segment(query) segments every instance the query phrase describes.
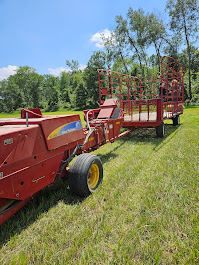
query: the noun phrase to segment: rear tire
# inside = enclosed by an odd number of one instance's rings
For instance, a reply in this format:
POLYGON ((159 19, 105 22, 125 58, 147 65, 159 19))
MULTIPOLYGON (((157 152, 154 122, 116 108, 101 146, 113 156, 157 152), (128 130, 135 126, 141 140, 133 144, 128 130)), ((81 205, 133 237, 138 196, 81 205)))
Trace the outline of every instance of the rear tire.
POLYGON ((162 138, 165 136, 165 125, 162 121, 162 124, 156 127, 156 133, 157 137, 162 138))
POLYGON ((103 169, 101 160, 95 155, 89 153, 85 153, 78 156, 73 163, 69 171, 69 186, 72 193, 79 196, 83 197, 88 196, 96 190, 101 183, 103 178, 103 169))
POLYGON ((172 118, 173 122, 174 127, 175 126, 180 124, 180 119, 179 115, 176 115, 176 116, 172 118))

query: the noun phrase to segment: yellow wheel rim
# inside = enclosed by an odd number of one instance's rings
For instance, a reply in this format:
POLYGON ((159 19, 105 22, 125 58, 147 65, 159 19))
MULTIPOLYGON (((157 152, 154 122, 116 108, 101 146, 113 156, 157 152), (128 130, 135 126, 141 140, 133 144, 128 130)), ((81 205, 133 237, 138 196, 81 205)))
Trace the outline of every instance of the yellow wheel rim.
POLYGON ((96 186, 99 180, 99 167, 95 164, 93 164, 90 168, 88 176, 88 185, 90 189, 94 189, 96 186))

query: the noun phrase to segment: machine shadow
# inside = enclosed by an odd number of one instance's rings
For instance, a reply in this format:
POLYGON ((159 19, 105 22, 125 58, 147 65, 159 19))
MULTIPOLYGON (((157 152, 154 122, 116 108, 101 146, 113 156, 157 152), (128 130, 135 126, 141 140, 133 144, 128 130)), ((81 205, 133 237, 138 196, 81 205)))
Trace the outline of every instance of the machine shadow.
POLYGON ((82 198, 74 195, 70 192, 67 181, 59 180, 51 186, 45 188, 38 193, 38 195, 29 202, 14 215, 4 223, 0 226, 0 248, 12 237, 21 233, 25 229, 38 220, 40 215, 47 213, 51 208, 56 206, 59 202, 63 202, 68 205, 76 205, 84 201, 87 198, 82 198))
POLYGON ((159 138, 156 136, 156 132, 154 128, 145 128, 137 129, 128 135, 123 138, 119 139, 119 141, 124 141, 122 140, 128 141, 132 143, 147 143, 149 142, 154 145, 154 151, 159 146, 163 146, 163 143, 167 143, 169 141, 182 129, 182 125, 181 124, 177 126, 173 126, 173 124, 165 124, 165 135, 163 138, 159 138))
POLYGON ((104 164, 106 163, 113 158, 115 158, 119 155, 115 154, 115 152, 116 150, 125 144, 126 141, 125 140, 121 141, 119 145, 114 148, 109 152, 105 154, 101 155, 99 152, 97 155, 101 160, 103 165, 104 164))
MULTIPOLYGON (((60 202, 73 206, 82 203, 87 197, 81 197, 71 194, 67 181, 58 180, 57 182, 53 184, 49 187, 46 187, 38 193, 39 194, 35 197, 23 207, 20 210, 4 223, 0 227, 0 248, 7 242, 8 242, 10 238, 21 233, 25 229, 38 220, 39 216, 48 212, 51 208, 56 206, 60 202)), ((116 157, 113 149, 111 152, 103 156, 99 156, 104 164, 109 161, 109 159, 116 157)), ((120 144, 123 145, 124 143, 120 144)))
MULTIPOLYGON (((83 202, 85 199, 71 194, 70 190, 66 181, 59 180, 59 181, 49 187, 44 188, 38 195, 9 219, 5 223, 1 225, 0 230, 0 248, 13 236, 21 233, 25 229, 33 223, 38 220, 39 216, 43 214, 48 212, 51 208, 55 206, 61 201, 69 205, 76 205, 83 202)), ((116 157, 115 151, 122 146, 128 142, 135 144, 149 142, 154 145, 154 151, 157 151, 170 141, 181 129, 183 125, 174 126, 171 124, 166 124, 166 134, 164 138, 157 138, 156 136, 155 129, 147 129, 135 130, 130 134, 124 137, 117 140, 119 144, 109 152, 104 155, 98 154, 103 164, 107 163, 111 159, 116 157)))
POLYGON ((118 146, 114 148, 109 152, 104 155, 102 155, 99 153, 97 154, 100 158, 103 164, 107 162, 112 158, 116 157, 115 151, 123 145, 127 143, 128 142, 135 145, 139 143, 149 143, 149 142, 154 146, 153 151, 157 151, 163 147, 166 144, 173 139, 178 132, 182 129, 182 125, 181 124, 177 126, 173 126, 173 124, 165 124, 165 127, 166 133, 164 138, 157 138, 155 129, 154 128, 150 129, 145 128, 139 129, 134 130, 134 131, 120 139, 116 140, 119 144, 118 146))

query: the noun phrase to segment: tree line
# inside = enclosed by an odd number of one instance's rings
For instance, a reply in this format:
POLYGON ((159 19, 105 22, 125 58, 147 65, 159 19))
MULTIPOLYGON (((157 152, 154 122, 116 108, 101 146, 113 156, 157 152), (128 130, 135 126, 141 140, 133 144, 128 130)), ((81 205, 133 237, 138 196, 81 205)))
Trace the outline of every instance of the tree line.
POLYGON ((106 61, 105 53, 100 51, 94 53, 91 57, 84 71, 79 70, 78 63, 77 61, 67 62, 67 64, 72 69, 68 72, 61 72, 60 76, 58 77, 48 74, 44 75, 40 75, 36 70, 28 66, 19 67, 14 75, 9 76, 9 78, 0 82, 0 112, 11 112, 20 108, 40 108, 46 111, 56 111, 61 108, 78 109, 82 109, 87 106, 91 107, 95 107, 98 101, 98 81, 96 68, 106 68, 105 59, 106 61))
POLYGON ((34 108, 41 108, 47 111, 55 111, 61 108, 75 108, 82 109, 86 107, 96 107, 98 100, 98 82, 97 69, 109 69, 123 73, 139 77, 144 76, 156 75, 160 73, 160 68, 161 56, 166 55, 171 56, 179 61, 187 70, 185 77, 185 101, 193 103, 199 103, 199 49, 195 45, 198 34, 198 21, 199 15, 198 0, 168 0, 166 4, 167 18, 167 24, 164 19, 153 13, 148 13, 141 9, 135 10, 130 7, 127 13, 126 17, 116 16, 116 26, 112 34, 108 38, 102 35, 102 42, 105 48, 104 51, 95 51, 91 56, 84 70, 79 70, 78 61, 66 61, 66 65, 70 68, 70 72, 62 72, 58 78, 52 75, 39 75, 36 70, 28 66, 19 67, 14 74, 7 79, 0 82, 0 112, 11 112, 23 107, 34 108), (156 53, 149 55, 152 47, 156 53))

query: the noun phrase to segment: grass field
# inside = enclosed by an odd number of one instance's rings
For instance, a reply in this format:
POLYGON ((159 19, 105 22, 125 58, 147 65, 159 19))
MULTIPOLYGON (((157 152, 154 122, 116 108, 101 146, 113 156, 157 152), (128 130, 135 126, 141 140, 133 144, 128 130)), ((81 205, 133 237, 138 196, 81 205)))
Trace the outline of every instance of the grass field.
POLYGON ((132 134, 118 140, 112 144, 108 144, 94 152, 101 158, 104 168, 104 179, 102 184, 94 194, 85 199, 81 199, 71 195, 66 183, 59 182, 49 188, 45 188, 35 199, 30 202, 14 216, 0 227, 0 264, 148 264, 199 264, 199 108, 186 108, 181 118, 181 125, 175 127, 171 125, 171 121, 166 121, 166 136, 162 139, 156 138, 155 129, 146 129, 134 131, 132 134))
MULTIPOLYGON (((73 114, 75 113, 80 115, 83 119, 83 111, 66 110, 65 110, 60 110, 56 112, 43 112, 42 110, 42 114, 45 115, 58 115, 73 114)), ((14 112, 10 114, 4 113, 0 113, 0 118, 15 117, 20 117, 20 111, 14 111, 14 112)))

